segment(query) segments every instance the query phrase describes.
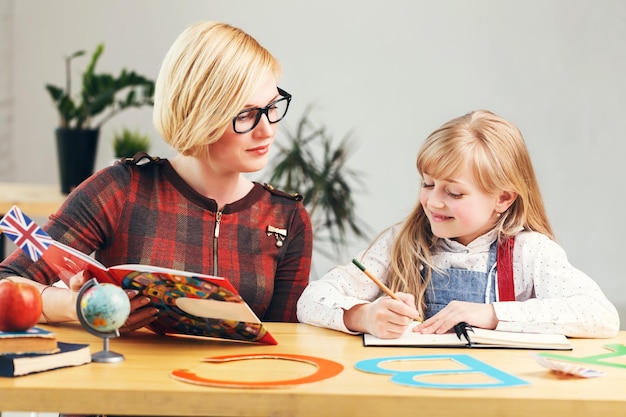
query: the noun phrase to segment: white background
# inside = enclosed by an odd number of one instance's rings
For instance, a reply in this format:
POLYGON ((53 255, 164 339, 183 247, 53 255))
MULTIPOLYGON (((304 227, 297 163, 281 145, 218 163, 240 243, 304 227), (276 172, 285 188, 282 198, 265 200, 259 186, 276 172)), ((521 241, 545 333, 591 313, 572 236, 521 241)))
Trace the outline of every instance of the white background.
MULTIPOLYGON (((64 83, 63 56, 83 48, 90 54, 100 41, 106 44, 98 69, 116 74, 123 66, 155 79, 161 60, 174 39, 185 27, 199 20, 219 20, 239 26, 254 36, 282 62, 285 72, 280 86, 294 95, 293 106, 281 129, 291 128, 308 104, 314 104, 313 120, 328 127, 337 140, 352 130, 357 146, 350 166, 359 171, 368 188, 356 196, 358 214, 376 232, 403 219, 416 202, 420 182, 415 169, 416 152, 423 139, 443 122, 474 109, 487 108, 518 124, 525 136, 559 243, 566 249, 572 263, 592 276, 621 311, 626 311, 626 281, 621 267, 626 229, 623 201, 626 188, 622 173, 626 149, 626 2, 619 0, 534 0, 518 1, 484 0, 400 1, 324 0, 312 2, 295 0, 225 1, 112 0, 99 2, 79 0, 2 0, 2 59, 0 63, 0 97, 4 97, 0 131, 2 142, 0 181, 56 183, 58 179, 54 142, 57 114, 43 85, 64 83)), ((173 155, 152 127, 150 109, 128 111, 105 124, 100 137, 98 168, 111 162, 111 135, 123 127, 138 128, 153 136, 152 154, 167 157, 173 155)), ((336 262, 346 263, 367 243, 355 241, 336 261, 315 258, 313 280, 336 262)), ((74 73, 80 73, 89 58, 78 58, 74 73)))

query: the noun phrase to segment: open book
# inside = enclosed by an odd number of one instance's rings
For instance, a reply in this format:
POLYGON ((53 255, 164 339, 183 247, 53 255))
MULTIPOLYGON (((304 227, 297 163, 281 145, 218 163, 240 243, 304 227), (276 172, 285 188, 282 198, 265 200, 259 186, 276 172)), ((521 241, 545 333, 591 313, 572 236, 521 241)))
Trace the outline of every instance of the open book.
POLYGON ((413 332, 410 326, 401 337, 394 339, 381 339, 369 334, 363 334, 363 340, 364 346, 399 346, 422 347, 461 347, 484 348, 507 348, 549 350, 572 350, 572 345, 564 335, 556 334, 546 334, 511 332, 475 328, 463 322, 456 325, 454 333, 436 334, 424 334, 413 332))
POLYGON ((35 261, 41 258, 56 272, 61 280, 67 284, 72 276, 81 271, 88 270, 99 283, 112 283, 126 289, 132 289, 149 298, 153 306, 159 309, 158 318, 149 326, 156 332, 162 334, 176 334, 209 337, 276 345, 276 341, 266 329, 263 324, 226 278, 146 265, 131 264, 106 267, 92 257, 52 239, 47 233, 40 228, 15 205, 0 221, 0 226, 5 234, 15 242, 35 261))

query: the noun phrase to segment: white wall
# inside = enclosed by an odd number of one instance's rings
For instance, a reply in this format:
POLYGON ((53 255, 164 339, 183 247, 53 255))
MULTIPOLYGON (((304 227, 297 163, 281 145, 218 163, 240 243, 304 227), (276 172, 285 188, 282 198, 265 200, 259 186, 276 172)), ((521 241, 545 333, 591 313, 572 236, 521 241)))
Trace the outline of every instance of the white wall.
POLYGON ((12 154, 11 150, 12 144, 11 128, 12 129, 13 98, 11 86, 12 78, 11 67, 13 47, 12 29, 13 13, 12 1, 0 1, 0 179, 10 177, 13 165, 12 154))
MULTIPOLYGON (((358 213, 377 231, 404 218, 416 201, 419 181, 414 167, 415 153, 426 135, 445 121, 474 109, 488 108, 516 123, 525 134, 558 240, 567 251, 573 264, 593 276, 614 303, 626 311, 626 284, 620 263, 626 227, 623 202, 626 189, 621 173, 626 150, 626 48, 626 3, 621 0, 542 0, 510 1, 495 0, 399 1, 326 0, 307 2, 294 0, 248 1, 226 1, 110 0, 106 2, 13 0, 11 85, 14 101, 10 156, 1 156, 16 168, 9 174, 0 170, 0 180, 52 183, 57 181, 53 131, 58 120, 43 84, 63 84, 63 55, 83 48, 91 52, 99 41, 107 43, 99 68, 115 72, 124 67, 155 77, 166 50, 183 28, 198 20, 211 19, 229 22, 250 32, 282 61, 285 72, 281 85, 295 96, 285 128, 312 102, 317 106, 312 118, 325 123, 338 139, 353 128, 359 144, 351 165, 362 172, 369 189, 357 197, 358 213)), ((173 153, 159 141, 151 125, 149 110, 133 110, 110 121, 102 131, 98 166, 104 166, 111 159, 110 134, 123 126, 139 127, 155 136, 153 153, 167 157, 173 153)), ((354 243, 341 261, 346 263, 364 243, 354 243)), ((317 259, 316 276, 333 263, 317 259)))

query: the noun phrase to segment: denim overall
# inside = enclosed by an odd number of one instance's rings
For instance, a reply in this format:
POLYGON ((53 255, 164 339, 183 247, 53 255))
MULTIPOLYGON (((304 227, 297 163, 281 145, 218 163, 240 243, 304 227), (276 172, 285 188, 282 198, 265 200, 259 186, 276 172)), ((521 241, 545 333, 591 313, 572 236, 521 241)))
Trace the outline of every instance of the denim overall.
POLYGON ((433 270, 432 273, 431 281, 425 293, 426 311, 425 313, 426 319, 436 314, 447 305, 450 301, 455 300, 480 303, 491 303, 496 301, 495 272, 497 240, 490 246, 487 271, 473 271, 462 269, 453 268, 440 271, 433 270))

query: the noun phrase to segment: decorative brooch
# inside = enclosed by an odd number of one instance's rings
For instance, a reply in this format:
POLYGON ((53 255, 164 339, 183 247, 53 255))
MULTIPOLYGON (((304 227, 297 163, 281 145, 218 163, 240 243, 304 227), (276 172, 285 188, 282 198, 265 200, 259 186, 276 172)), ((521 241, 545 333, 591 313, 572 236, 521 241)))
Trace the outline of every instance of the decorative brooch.
POLYGON ((281 247, 283 246, 283 242, 286 238, 287 234, 287 230, 268 225, 266 231, 267 236, 269 236, 273 234, 276 240, 276 246, 280 248, 281 247))

